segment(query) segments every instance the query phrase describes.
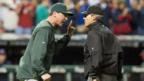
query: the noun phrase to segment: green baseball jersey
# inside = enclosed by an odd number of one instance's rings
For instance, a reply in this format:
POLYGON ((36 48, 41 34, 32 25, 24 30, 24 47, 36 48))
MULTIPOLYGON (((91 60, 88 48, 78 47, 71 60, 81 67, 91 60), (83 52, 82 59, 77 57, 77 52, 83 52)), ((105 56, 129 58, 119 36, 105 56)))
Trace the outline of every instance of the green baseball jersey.
POLYGON ((48 21, 45 20, 41 22, 37 25, 32 34, 32 36, 28 44, 24 54, 21 58, 20 61, 19 66, 17 72, 17 78, 22 80, 25 79, 38 79, 42 74, 47 73, 49 72, 50 66, 52 62, 52 58, 54 54, 62 48, 64 48, 67 44, 69 42, 70 38, 68 35, 65 35, 63 38, 56 42, 54 37, 55 29, 48 21))

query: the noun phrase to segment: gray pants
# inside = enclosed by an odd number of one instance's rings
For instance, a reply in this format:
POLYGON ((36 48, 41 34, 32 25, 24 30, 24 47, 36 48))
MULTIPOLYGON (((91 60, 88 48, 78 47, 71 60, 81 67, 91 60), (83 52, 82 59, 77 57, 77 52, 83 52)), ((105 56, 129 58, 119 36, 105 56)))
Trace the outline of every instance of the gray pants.
MULTIPOLYGON (((99 81, 118 81, 117 78, 117 76, 113 75, 101 74, 99 78, 98 76, 96 80, 99 81)), ((88 81, 93 81, 92 77, 89 76, 87 80, 88 81)))

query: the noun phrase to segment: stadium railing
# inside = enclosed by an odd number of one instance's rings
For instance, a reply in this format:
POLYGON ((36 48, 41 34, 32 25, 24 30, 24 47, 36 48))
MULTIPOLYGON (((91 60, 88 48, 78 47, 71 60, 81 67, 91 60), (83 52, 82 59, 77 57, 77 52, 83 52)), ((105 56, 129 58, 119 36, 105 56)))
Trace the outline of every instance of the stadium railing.
MULTIPOLYGON (((52 65, 51 70, 50 68, 50 73, 60 73, 65 74, 65 81, 72 81, 72 73, 84 73, 84 70, 83 65, 52 65)), ((128 81, 128 78, 129 74, 134 73, 144 73, 144 67, 140 66, 123 66, 123 71, 122 69, 123 73, 123 81, 128 81)), ((14 79, 16 71, 18 66, 16 65, 6 65, 2 67, 0 67, 0 73, 7 73, 8 75, 8 81, 15 81, 15 77, 14 79)))

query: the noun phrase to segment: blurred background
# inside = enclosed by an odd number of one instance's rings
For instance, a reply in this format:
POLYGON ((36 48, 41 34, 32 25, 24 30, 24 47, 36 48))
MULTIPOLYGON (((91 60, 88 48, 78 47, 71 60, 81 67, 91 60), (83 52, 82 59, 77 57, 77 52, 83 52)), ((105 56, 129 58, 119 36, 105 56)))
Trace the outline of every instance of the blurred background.
MULTIPOLYGON (((70 20, 73 20, 73 26, 78 27, 82 27, 84 22, 82 13, 80 12, 86 11, 89 6, 94 5, 99 5, 102 9, 104 12, 103 23, 110 28, 113 32, 118 38, 123 48, 124 52, 124 56, 123 77, 123 81, 144 81, 144 0, 0 0, 0 81, 18 81, 15 76, 16 74, 16 69, 19 62, 20 57, 22 56, 25 50, 27 44, 31 36, 31 34, 36 25, 37 24, 42 20, 47 18, 49 15, 49 7, 53 4, 58 2, 62 2, 66 4, 69 10, 76 14, 75 15, 67 20, 63 27, 56 31, 56 36, 55 34, 56 39, 60 39, 65 32, 66 34, 66 30, 67 24, 70 20)), ((86 33, 79 33, 75 32, 68 46, 69 47, 64 48, 59 54, 54 56, 54 58, 52 68, 50 71, 53 77, 51 81, 87 81, 84 79, 83 72, 84 72, 83 65, 83 46, 85 42, 86 37, 87 37, 86 33)))

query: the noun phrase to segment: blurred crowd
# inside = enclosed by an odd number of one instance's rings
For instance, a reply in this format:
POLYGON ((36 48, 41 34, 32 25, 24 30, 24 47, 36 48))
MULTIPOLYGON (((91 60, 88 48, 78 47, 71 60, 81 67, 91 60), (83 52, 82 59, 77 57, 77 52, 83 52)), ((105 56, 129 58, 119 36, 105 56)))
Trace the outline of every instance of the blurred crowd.
MULTIPOLYGON (((103 23, 108 26, 109 26, 112 31, 117 35, 123 35, 128 34, 133 35, 134 34, 140 35, 144 35, 144 0, 0 0, 0 33, 7 32, 19 34, 31 34, 32 31, 36 24, 40 22, 41 20, 46 19, 49 15, 49 7, 53 4, 57 2, 63 2, 67 5, 68 9, 74 13, 76 14, 72 17, 68 19, 70 20, 71 19, 73 20, 73 24, 75 27, 79 27, 83 25, 84 21, 83 18, 83 14, 80 12, 86 11, 89 6, 93 5, 97 5, 101 7, 104 12, 103 23)), ((64 33, 66 30, 67 21, 65 24, 58 33, 64 33)))

